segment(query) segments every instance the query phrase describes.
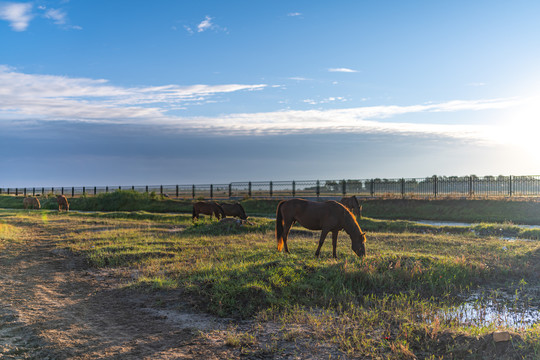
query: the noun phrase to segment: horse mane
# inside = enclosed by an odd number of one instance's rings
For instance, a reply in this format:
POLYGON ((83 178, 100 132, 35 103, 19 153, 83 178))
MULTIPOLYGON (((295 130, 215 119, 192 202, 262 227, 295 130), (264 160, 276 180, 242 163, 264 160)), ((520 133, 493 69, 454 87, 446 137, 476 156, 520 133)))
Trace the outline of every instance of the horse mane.
POLYGON ((363 232, 362 231, 354 215, 347 207, 342 205, 343 211, 345 212, 344 215, 345 225, 344 230, 350 235, 352 235, 351 232, 358 232, 358 236, 359 235, 363 232))

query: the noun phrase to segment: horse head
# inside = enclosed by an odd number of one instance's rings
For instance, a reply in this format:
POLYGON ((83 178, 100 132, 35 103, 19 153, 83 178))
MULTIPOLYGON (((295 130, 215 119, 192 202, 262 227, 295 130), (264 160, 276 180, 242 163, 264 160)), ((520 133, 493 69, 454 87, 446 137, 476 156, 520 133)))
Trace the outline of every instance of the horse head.
POLYGON ((245 212, 244 208, 239 204, 238 205, 240 209, 240 218, 243 220, 247 220, 248 217, 246 213, 245 212))
POLYGON ((366 240, 366 233, 364 232, 359 231, 359 236, 357 236, 351 237, 352 243, 352 250, 360 257, 364 257, 366 254, 366 250, 365 246, 366 240))

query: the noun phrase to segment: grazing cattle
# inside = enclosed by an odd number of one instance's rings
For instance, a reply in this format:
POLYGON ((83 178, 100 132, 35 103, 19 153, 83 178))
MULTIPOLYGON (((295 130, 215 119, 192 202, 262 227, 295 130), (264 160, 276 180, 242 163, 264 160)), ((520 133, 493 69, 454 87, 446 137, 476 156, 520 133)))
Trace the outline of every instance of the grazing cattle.
POLYGON ((58 204, 59 212, 63 210, 62 209, 66 211, 67 213, 69 210, 69 204, 67 198, 63 195, 59 195, 56 197, 58 204))
POLYGON ((201 201, 193 204, 193 208, 192 219, 199 218, 199 214, 205 214, 210 216, 214 215, 218 219, 226 217, 223 208, 218 204, 214 202, 209 202, 201 201))
POLYGON ((41 207, 40 203, 38 198, 34 197, 28 197, 23 200, 23 202, 24 208, 27 209, 30 207, 32 207, 32 209, 40 209, 41 207))
POLYGON ((345 197, 341 198, 340 203, 346 206, 352 212, 361 219, 362 217, 362 206, 360 206, 356 196, 352 195, 354 196, 349 197, 345 197))
POLYGON ((231 204, 229 203, 222 203, 220 204, 224 211, 226 216, 230 216, 235 217, 235 216, 243 220, 247 220, 247 216, 243 207, 238 203, 231 204))
POLYGON ((316 202, 300 199, 282 200, 278 205, 276 215, 276 235, 278 252, 284 249, 288 254, 287 238, 289 231, 293 224, 297 222, 306 228, 312 230, 322 230, 318 247, 314 255, 319 257, 320 251, 328 232, 332 232, 333 257, 337 258, 336 250, 338 234, 340 230, 345 230, 351 239, 352 245, 352 250, 360 257, 365 256, 366 252, 365 247, 366 237, 366 233, 361 230, 353 214, 344 206, 336 201, 316 202))

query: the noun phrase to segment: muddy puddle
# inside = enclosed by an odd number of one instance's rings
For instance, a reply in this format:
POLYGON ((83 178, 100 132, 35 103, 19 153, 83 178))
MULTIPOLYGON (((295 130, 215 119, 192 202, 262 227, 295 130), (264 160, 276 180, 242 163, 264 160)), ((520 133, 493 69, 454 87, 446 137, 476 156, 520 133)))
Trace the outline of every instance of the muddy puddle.
POLYGON ((528 328, 540 323, 540 287, 522 288, 524 287, 513 290, 507 289, 495 289, 474 291, 465 298, 461 304, 447 308, 441 310, 438 315, 440 319, 446 322, 453 322, 478 327, 487 326, 521 328, 528 328))

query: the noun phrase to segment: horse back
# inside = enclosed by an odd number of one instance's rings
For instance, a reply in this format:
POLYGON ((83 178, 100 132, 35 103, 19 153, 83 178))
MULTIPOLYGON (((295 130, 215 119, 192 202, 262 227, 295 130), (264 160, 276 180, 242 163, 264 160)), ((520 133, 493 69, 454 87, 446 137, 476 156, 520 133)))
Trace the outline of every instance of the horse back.
POLYGON ((300 199, 293 199, 284 201, 280 209, 285 220, 296 221, 306 228, 313 230, 320 230, 324 229, 333 230, 338 230, 342 229, 344 224, 343 219, 343 206, 336 201, 316 202, 300 199))

